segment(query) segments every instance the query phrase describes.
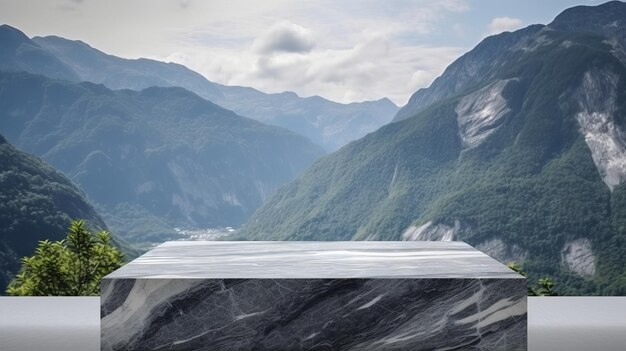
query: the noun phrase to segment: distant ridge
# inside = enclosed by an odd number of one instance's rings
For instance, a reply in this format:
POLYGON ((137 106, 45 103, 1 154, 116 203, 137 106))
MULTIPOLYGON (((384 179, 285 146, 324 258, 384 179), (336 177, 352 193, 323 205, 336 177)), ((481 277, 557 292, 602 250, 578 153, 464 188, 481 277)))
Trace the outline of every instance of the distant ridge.
POLYGON ((0 70, 24 71, 72 81, 89 81, 103 84, 112 89, 127 89, 140 90, 153 86, 167 87, 176 86, 182 87, 195 93, 204 98, 244 116, 269 124, 283 127, 306 137, 328 150, 335 150, 349 142, 357 139, 389 122, 399 108, 388 99, 383 99, 361 103, 341 104, 316 96, 303 98, 291 92, 275 94, 267 94, 252 88, 222 85, 211 82, 198 73, 178 64, 161 62, 148 59, 125 59, 104 53, 81 41, 74 41, 55 36, 35 37, 31 40, 17 29, 4 25, 0 30, 0 48, 9 47, 13 41, 1 38, 19 36, 19 50, 15 51, 7 50, 5 55, 0 55, 0 70))

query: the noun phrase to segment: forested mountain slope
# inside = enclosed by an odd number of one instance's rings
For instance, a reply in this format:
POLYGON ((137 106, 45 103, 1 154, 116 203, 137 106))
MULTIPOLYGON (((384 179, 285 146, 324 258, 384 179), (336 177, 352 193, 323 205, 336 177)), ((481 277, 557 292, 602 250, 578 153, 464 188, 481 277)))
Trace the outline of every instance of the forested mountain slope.
POLYGON ((90 204, 86 200, 83 193, 66 177, 36 157, 20 151, 11 145, 0 134, 0 295, 2 295, 12 277, 20 269, 20 258, 32 254, 39 240, 60 240, 65 238, 71 219, 86 219, 94 229, 106 229, 106 225, 90 204))
POLYGON ((318 161, 296 180, 281 189, 255 213, 240 235, 249 239, 335 240, 464 240, 504 262, 513 261, 522 262, 532 276, 553 275, 561 291, 567 294, 626 294, 626 184, 626 72, 623 45, 626 22, 626 3, 612 2, 595 7, 578 7, 564 11, 548 26, 537 25, 487 38, 474 49, 457 60, 428 88, 417 92, 392 123, 318 161))
POLYGON ((278 127, 273 127, 239 116, 181 88, 150 88, 140 91, 124 90, 114 91, 103 86, 85 82, 77 84, 24 73, 1 72, 0 77, 0 130, 8 140, 25 151, 36 154, 66 174, 83 189, 114 232, 136 243, 161 241, 173 236, 173 227, 202 228, 218 226, 235 226, 244 222, 276 188, 292 179, 322 153, 321 149, 303 137, 278 127))

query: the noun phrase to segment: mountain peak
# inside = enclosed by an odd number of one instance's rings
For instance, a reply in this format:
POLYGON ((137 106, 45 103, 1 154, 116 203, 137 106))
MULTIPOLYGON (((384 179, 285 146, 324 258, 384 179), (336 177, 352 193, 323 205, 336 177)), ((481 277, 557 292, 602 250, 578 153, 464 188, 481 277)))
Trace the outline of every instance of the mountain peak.
POLYGON ((384 97, 375 101, 384 104, 392 105, 396 107, 398 106, 392 101, 388 98, 387 97, 384 97))
POLYGON ((5 24, 0 26, 0 58, 0 69, 7 71, 26 71, 32 73, 39 74, 55 78, 69 80, 76 80, 77 76, 73 70, 51 54, 43 49, 20 30, 5 24))
POLYGON ((36 42, 40 41, 44 41, 53 42, 57 44, 61 44, 72 45, 72 44, 77 45, 88 47, 93 49, 94 48, 80 40, 74 40, 54 35, 49 35, 45 36, 36 36, 31 39, 36 42))
MULTIPOLYGON (((104 62, 99 58, 102 56, 110 59, 119 60, 124 60, 124 59, 108 54, 98 49, 79 39, 70 39, 54 35, 48 35, 44 36, 36 36, 32 38, 33 41, 45 49, 59 57, 68 61, 66 56, 78 56, 79 59, 83 58, 87 58, 91 60, 98 60, 104 62)), ((73 61, 69 61, 72 65, 76 65, 77 63, 73 61)))
POLYGON ((7 24, 3 24, 1 25, 0 26, 0 32, 9 32, 22 36, 27 39, 29 38, 23 33, 23 32, 18 29, 7 24))
POLYGON ((352 105, 360 105, 371 106, 373 105, 378 106, 382 106, 391 108, 398 109, 398 106, 388 98, 384 97, 377 100, 368 100, 357 102, 353 102, 349 104, 352 105))
POLYGON ((21 31, 7 24, 2 24, 4 25, 0 25, 0 46, 5 50, 9 49, 13 50, 19 46, 20 44, 30 42, 30 39, 21 31))
POLYGON ((592 14, 599 17, 592 19, 596 21, 602 20, 602 16, 617 17, 621 15, 623 20, 623 14, 626 13, 626 3, 619 1, 610 1, 603 4, 593 6, 587 5, 582 5, 576 6, 566 9, 556 16, 552 23, 552 24, 562 22, 571 21, 577 19, 582 13, 587 15, 592 14))
POLYGON ((493 76, 497 69, 506 59, 507 54, 516 44, 533 36, 546 26, 540 24, 536 24, 511 32, 504 32, 485 38, 471 50, 461 56, 449 65, 439 77, 427 88, 421 88, 412 95, 406 105, 397 112, 394 122, 413 117, 436 102, 459 93, 481 80, 485 80, 493 76))
POLYGON ((554 29, 564 31, 568 31, 589 32, 598 33, 600 27, 605 27, 604 32, 611 27, 624 27, 626 24, 626 3, 619 1, 611 1, 609 2, 595 6, 589 6, 583 5, 570 8, 565 10, 558 15, 548 26, 554 29))

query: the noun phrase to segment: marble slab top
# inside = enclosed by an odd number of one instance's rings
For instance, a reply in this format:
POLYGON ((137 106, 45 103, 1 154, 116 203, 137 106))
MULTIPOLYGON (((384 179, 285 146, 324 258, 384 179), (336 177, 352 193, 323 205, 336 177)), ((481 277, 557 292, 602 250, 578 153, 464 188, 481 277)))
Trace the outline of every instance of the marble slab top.
POLYGON ((463 242, 408 241, 204 241, 170 241, 160 245, 105 277, 111 279, 127 278, 234 279, 274 279, 397 278, 524 278, 500 263, 463 242))

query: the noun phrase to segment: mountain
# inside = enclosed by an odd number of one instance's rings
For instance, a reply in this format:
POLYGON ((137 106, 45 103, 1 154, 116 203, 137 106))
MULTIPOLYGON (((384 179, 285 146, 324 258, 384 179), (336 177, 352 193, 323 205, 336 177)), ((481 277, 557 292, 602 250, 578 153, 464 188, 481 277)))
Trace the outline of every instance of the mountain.
POLYGON ((367 134, 390 122, 399 108, 386 97, 380 100, 346 104, 339 104, 317 96, 302 98, 292 92, 288 92, 273 94, 267 94, 251 88, 227 86, 220 86, 223 96, 212 101, 240 114, 260 121, 269 124, 283 127, 305 136, 329 151, 337 150, 342 146, 367 134))
MULTIPOLYGON (((328 150, 335 150, 351 141, 355 140, 389 122, 398 110, 397 106, 387 99, 347 104, 336 103, 317 96, 302 98, 291 92, 267 94, 251 88, 236 86, 226 86, 211 82, 199 74, 179 64, 167 63, 146 59, 125 59, 106 54, 80 41, 74 41, 55 36, 33 37, 31 46, 36 46, 46 51, 67 66, 72 68, 78 79, 69 79, 75 81, 80 80, 103 84, 112 89, 127 89, 140 90, 153 86, 168 87, 175 86, 182 87, 195 93, 204 98, 244 116, 269 124, 283 127, 305 136, 328 150)), ((30 72, 34 71, 24 68, 30 72)))
POLYGON ((0 70, 9 71, 25 71, 37 74, 45 75, 53 78, 71 80, 78 80, 79 78, 72 69, 58 59, 52 54, 35 43, 20 31, 7 25, 0 25, 0 70))
POLYGON ((0 134, 0 295, 4 292, 8 283, 20 267, 20 260, 23 256, 32 255, 38 242, 45 239, 58 240, 65 238, 71 219, 86 219, 94 229, 107 229, 105 224, 90 204, 85 200, 84 195, 69 179, 38 158, 18 150, 11 145, 0 134))
POLYGON ((459 94, 466 90, 471 89, 479 81, 492 78, 499 73, 498 67, 513 59, 515 54, 510 48, 517 44, 534 38, 545 26, 539 25, 533 25, 512 33, 508 32, 486 38, 471 51, 463 55, 447 67, 441 76, 436 79, 429 87, 420 89, 411 96, 407 104, 398 111, 393 121, 399 121, 414 116, 428 107, 442 100, 459 94))
POLYGON ((578 7, 565 11, 547 26, 536 25, 511 33, 506 32, 488 38, 449 66, 430 88, 419 90, 399 112, 396 121, 318 160, 296 180, 283 187, 257 211, 239 235, 247 239, 302 240, 464 240, 503 262, 515 261, 523 264, 533 277, 552 276, 562 294, 626 295, 626 156, 626 69, 622 42, 626 19, 626 3, 612 2, 595 7, 578 7))
POLYGON ((278 127, 268 126, 226 110, 182 88, 148 88, 141 91, 125 90, 111 90, 103 86, 85 82, 77 84, 24 73, 0 73, 0 130, 6 138, 21 149, 39 156, 66 174, 82 188, 113 231, 135 243, 163 241, 175 235, 173 227, 198 228, 241 225, 278 186, 291 180, 324 151, 303 137, 278 127))
POLYGON ((222 96, 219 86, 209 81, 201 75, 182 65, 171 63, 167 63, 146 59, 125 59, 104 53, 80 41, 74 41, 55 36, 34 37, 31 41, 76 72, 76 79, 68 79, 74 81, 87 81, 103 85, 114 90, 124 89, 141 90, 154 86, 165 87, 179 86, 193 92, 213 102, 222 96))
MULTIPOLYGON (((487 38, 471 51, 464 55, 449 66, 440 77, 436 79, 429 88, 420 89, 412 95, 408 103, 398 111, 393 121, 397 121, 411 117, 437 101, 457 94, 468 88, 478 80, 485 76, 491 77, 498 72, 496 68, 508 60, 514 52, 509 49, 517 43, 532 40, 540 30, 545 30, 543 25, 533 25, 524 29, 502 35, 487 38)), ((562 13, 549 25, 550 29, 565 32, 588 33, 605 36, 616 50, 616 54, 623 62, 625 57, 624 52, 626 45, 626 27, 624 23, 624 17, 623 2, 613 1, 600 6, 579 6, 568 9, 562 13), (596 21, 597 18, 602 18, 602 21, 596 21)))

